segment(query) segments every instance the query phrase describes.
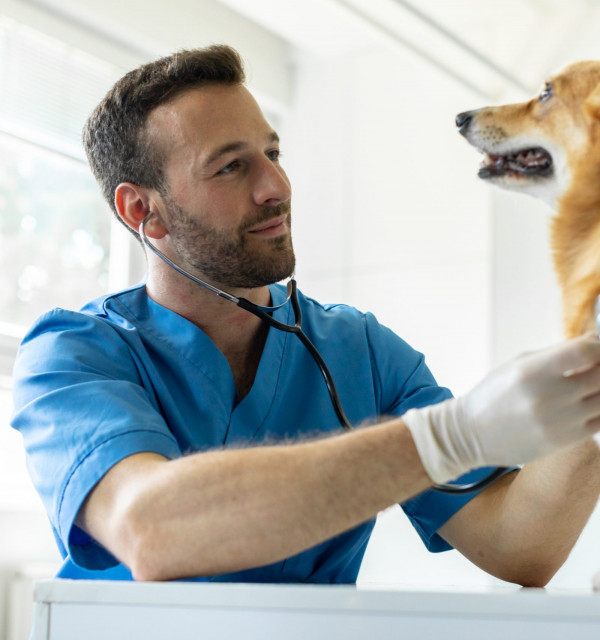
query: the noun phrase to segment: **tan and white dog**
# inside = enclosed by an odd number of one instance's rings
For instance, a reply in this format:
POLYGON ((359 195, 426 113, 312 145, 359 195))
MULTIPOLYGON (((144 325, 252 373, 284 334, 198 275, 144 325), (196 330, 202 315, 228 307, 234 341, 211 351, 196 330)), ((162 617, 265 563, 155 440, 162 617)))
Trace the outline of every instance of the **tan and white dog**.
POLYGON ((566 337, 573 337, 595 327, 595 304, 600 291, 600 61, 585 61, 570 65, 548 80, 540 94, 528 102, 462 112, 456 118, 456 124, 461 134, 485 156, 478 176, 500 187, 529 194, 543 200, 555 210, 551 232, 554 265, 561 289, 564 329, 566 337))

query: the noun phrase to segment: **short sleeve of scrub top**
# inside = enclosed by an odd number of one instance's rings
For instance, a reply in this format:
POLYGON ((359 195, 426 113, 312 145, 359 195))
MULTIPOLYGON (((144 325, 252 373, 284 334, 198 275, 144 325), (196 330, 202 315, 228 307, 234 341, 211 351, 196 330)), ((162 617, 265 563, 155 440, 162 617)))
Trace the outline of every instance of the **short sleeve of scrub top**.
POLYGON ((42 317, 22 344, 14 374, 16 383, 14 427, 21 432, 28 455, 28 469, 48 514, 59 549, 64 557, 67 549, 76 563, 103 568, 114 565, 116 560, 73 523, 82 502, 108 469, 121 460, 135 453, 154 452, 169 458, 181 456, 181 450, 144 386, 140 370, 131 352, 123 341, 115 340, 113 328, 92 316, 56 309, 42 317), (22 373, 28 378, 26 384, 19 384, 22 373))

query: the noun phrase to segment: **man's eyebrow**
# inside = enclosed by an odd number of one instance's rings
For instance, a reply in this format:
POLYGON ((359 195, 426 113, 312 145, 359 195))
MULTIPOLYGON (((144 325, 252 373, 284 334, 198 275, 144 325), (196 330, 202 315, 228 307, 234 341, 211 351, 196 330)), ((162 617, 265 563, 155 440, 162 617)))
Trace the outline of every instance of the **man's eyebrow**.
MULTIPOLYGON (((222 156, 228 153, 238 151, 245 149, 249 145, 245 142, 241 141, 232 141, 217 148, 210 154, 204 162, 204 166, 209 166, 222 156)), ((269 143, 278 142, 280 139, 278 135, 275 131, 271 131, 267 138, 269 143)))
POLYGON ((245 142, 239 141, 235 141, 233 142, 227 143, 217 148, 208 156, 204 162, 204 166, 209 166, 214 162, 220 157, 228 153, 237 151, 241 150, 247 146, 245 142))

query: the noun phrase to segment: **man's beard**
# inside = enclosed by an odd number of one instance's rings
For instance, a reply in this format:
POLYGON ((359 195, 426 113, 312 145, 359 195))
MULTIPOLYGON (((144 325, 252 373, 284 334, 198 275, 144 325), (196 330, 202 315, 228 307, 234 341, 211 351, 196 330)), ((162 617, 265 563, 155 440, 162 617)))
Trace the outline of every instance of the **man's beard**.
POLYGON ((237 229, 218 231, 193 218, 181 207, 167 196, 165 200, 171 218, 170 233, 171 239, 180 259, 195 271, 198 276, 207 280, 212 284, 228 288, 256 288, 277 282, 291 276, 295 267, 295 258, 290 233, 269 238, 255 240, 252 247, 247 246, 251 236, 246 232, 255 226, 287 213, 287 223, 291 228, 291 206, 289 201, 273 206, 265 206, 255 216, 241 224, 237 229))

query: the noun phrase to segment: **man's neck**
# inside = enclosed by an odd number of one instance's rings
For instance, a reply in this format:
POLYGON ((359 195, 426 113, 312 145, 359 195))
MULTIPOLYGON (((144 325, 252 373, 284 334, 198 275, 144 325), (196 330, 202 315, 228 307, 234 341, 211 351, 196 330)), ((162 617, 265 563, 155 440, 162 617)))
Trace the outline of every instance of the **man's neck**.
MULTIPOLYGON (((268 328, 262 320, 234 304, 184 277, 168 267, 164 269, 160 267, 150 271, 146 287, 149 296, 158 303, 197 325, 207 335, 226 358, 230 366, 240 400, 248 393, 253 383, 266 339, 268 328)), ((264 306, 270 304, 270 293, 267 286, 255 289, 237 289, 226 291, 237 297, 243 297, 259 305, 264 306)))

